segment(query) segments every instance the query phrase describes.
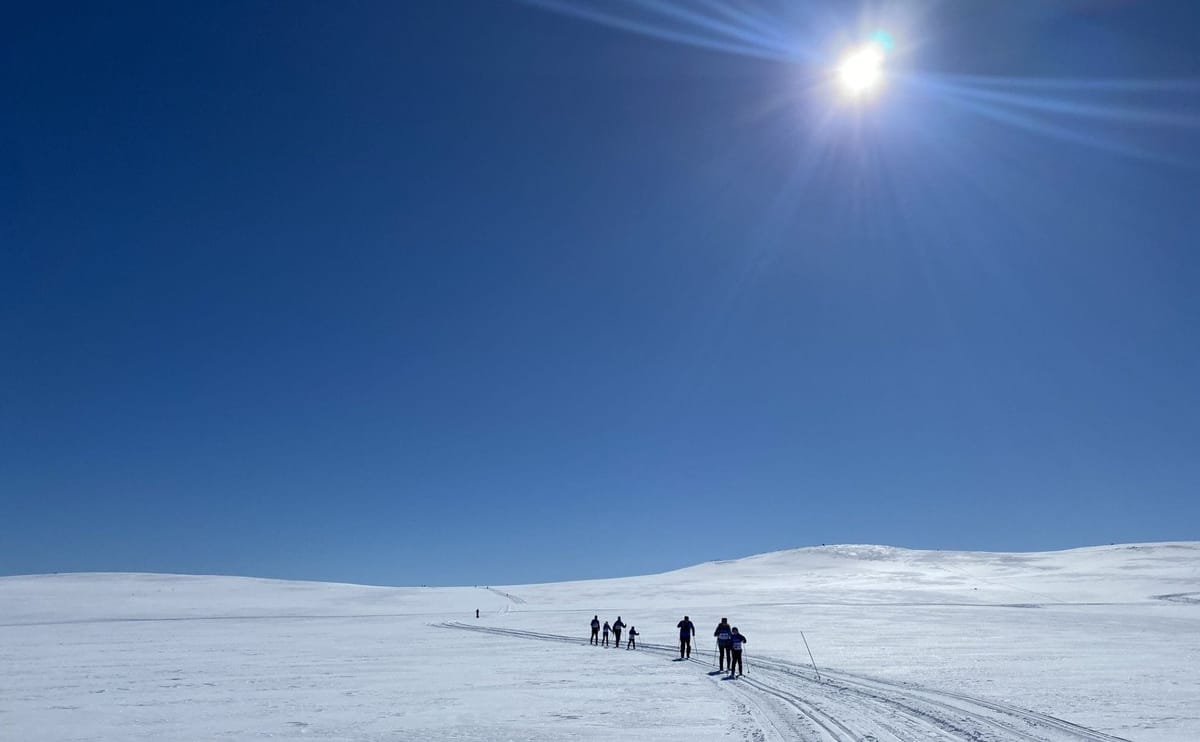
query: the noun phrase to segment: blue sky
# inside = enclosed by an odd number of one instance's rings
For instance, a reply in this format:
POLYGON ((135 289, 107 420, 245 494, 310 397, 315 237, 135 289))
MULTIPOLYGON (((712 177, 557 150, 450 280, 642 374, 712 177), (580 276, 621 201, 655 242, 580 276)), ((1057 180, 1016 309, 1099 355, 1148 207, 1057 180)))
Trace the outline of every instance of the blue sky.
POLYGON ((135 571, 222 573, 394 584, 488 584, 624 575, 802 545, 856 541, 944 549, 1025 550, 1200 537, 1200 255, 1200 69, 1194 39, 1200 11, 1194 2, 1042 2, 915 4, 612 4, 431 1, 427 3, 48 4, 15 9, 4 30, 0 139, 0 573, 135 571), (827 81, 839 54, 883 27, 897 40, 885 86, 874 99, 849 104, 827 81), (706 26, 670 10, 705 11, 706 26))

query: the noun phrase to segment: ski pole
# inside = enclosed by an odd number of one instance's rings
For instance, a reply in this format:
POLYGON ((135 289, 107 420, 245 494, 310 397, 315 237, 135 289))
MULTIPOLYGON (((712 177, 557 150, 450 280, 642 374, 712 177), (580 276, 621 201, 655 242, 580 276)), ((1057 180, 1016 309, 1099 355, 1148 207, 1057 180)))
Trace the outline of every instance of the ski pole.
POLYGON ((804 631, 800 631, 801 635, 804 642, 807 650, 810 656, 810 660, 813 666, 817 676, 817 680, 821 680, 821 676, 817 667, 810 648, 804 635, 804 631))

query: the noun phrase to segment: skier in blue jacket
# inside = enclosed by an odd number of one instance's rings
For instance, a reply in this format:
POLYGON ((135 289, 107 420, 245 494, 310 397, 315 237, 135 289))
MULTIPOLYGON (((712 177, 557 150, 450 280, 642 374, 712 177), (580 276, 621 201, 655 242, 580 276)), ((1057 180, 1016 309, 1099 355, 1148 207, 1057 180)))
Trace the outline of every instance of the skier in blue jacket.
POLYGON ((746 637, 739 632, 737 627, 733 627, 731 634, 730 649, 731 657, 729 663, 729 678, 735 677, 734 672, 735 664, 737 669, 737 676, 742 675, 743 671, 742 658, 743 646, 747 641, 746 637))
POLYGON ((727 618, 722 617, 714 632, 717 641, 719 665, 717 670, 723 670, 726 666, 726 662, 730 659, 731 655, 729 654, 731 638, 731 628, 727 618))
POLYGON ((631 650, 635 649, 636 643, 636 638, 639 634, 634 626, 630 626, 630 628, 627 643, 627 649, 631 650))

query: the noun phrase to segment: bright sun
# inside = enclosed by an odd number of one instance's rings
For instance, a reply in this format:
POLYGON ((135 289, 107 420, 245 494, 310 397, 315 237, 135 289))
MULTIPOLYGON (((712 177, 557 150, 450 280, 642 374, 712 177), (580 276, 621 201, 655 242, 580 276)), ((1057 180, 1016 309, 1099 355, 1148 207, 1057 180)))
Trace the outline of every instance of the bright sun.
POLYGON ((869 43, 850 52, 844 57, 838 67, 838 78, 845 92, 854 97, 860 97, 874 90, 881 82, 885 52, 878 43, 869 43))

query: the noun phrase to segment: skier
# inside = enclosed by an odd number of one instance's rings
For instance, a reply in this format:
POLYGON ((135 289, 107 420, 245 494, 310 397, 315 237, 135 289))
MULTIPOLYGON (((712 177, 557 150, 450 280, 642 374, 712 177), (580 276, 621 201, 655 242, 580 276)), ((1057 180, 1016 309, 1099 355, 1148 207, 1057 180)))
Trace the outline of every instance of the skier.
POLYGON ((693 622, 685 615, 683 619, 677 625, 680 631, 680 659, 685 659, 690 658, 691 644, 691 639, 695 634, 695 627, 693 622))
POLYGON ((599 633, 601 626, 597 616, 594 616, 590 624, 591 632, 590 644, 594 644, 599 645, 599 633))
POLYGON ((729 670, 729 678, 735 677, 734 672, 735 664, 737 669, 737 676, 741 676, 743 672, 742 658, 743 646, 747 641, 746 637, 739 633, 737 627, 733 627, 731 632, 729 670))
POLYGON ((613 623, 612 627, 614 635, 615 647, 619 649, 622 632, 625 626, 620 616, 618 616, 617 620, 613 623))
POLYGON ((631 650, 635 649, 636 643, 636 638, 639 632, 637 632, 635 627, 631 626, 630 627, 627 643, 627 650, 631 650))
POLYGON ((479 609, 476 609, 475 614, 476 612, 476 616, 477 620, 480 616, 480 612, 479 609))
POLYGON ((607 647, 609 644, 610 624, 606 621, 605 621, 602 628, 603 634, 603 640, 602 645, 607 647))
POLYGON ((723 670, 730 657, 731 628, 727 618, 722 617, 713 634, 717 638, 718 655, 719 663, 718 670, 723 670))

